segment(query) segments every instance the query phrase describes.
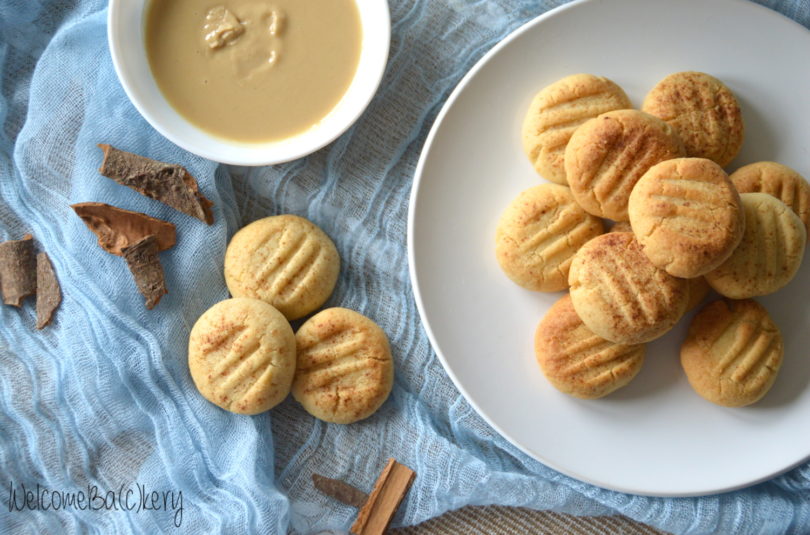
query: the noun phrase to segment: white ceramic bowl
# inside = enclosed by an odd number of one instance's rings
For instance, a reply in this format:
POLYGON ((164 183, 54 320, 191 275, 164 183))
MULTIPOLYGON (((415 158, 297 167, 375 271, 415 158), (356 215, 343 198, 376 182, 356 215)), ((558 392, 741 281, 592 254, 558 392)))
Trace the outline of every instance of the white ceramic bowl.
POLYGON ((347 91, 333 110, 314 127, 293 137, 271 142, 253 143, 228 140, 209 134, 182 117, 166 100, 154 80, 147 58, 144 39, 144 22, 147 0, 110 0, 108 15, 108 42, 117 76, 130 100, 145 119, 160 133, 178 146, 203 157, 222 163, 251 166, 276 164, 300 158, 321 148, 337 138, 357 120, 365 109, 376 91, 385 69, 390 41, 390 16, 386 0, 356 0, 363 33, 360 58, 356 73, 347 91))

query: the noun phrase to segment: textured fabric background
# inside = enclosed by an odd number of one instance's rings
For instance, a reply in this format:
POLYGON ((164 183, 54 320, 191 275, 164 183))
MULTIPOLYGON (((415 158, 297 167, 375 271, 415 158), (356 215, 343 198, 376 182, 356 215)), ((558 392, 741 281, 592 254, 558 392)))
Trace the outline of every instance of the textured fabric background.
MULTIPOLYGON (((65 295, 53 325, 36 333, 32 299, 21 310, 0 306, 0 533, 303 533, 348 527, 355 511, 322 498, 309 484, 314 471, 369 488, 388 455, 416 469, 419 477, 394 524, 411 525, 467 504, 501 504, 589 515, 620 513, 675 533, 807 533, 810 529, 810 464, 745 491, 697 499, 659 499, 612 493, 563 476, 520 453, 485 424, 457 392, 433 354, 419 322, 408 279, 406 249, 407 203, 416 162, 429 126, 455 84, 483 53, 516 27, 563 1, 391 0, 393 35, 389 66, 378 95, 357 125, 330 146, 307 158, 272 168, 226 169, 182 151, 154 132, 130 105, 115 76, 106 43, 106 2, 99 0, 5 0, 0 3, 0 123, 0 239, 19 238, 29 231, 51 256, 65 295), (338 286, 328 303, 356 309, 380 323, 391 339, 398 372, 392 397, 371 419, 349 426, 328 425, 310 418, 291 398, 267 414, 247 418, 229 414, 204 401, 194 389, 185 363, 189 328, 209 306, 227 297, 221 262, 228 237, 249 221, 277 213, 295 213, 312 219, 334 239, 344 262, 338 286), (174 222, 178 229, 178 245, 161 255, 170 292, 154 311, 146 311, 123 260, 103 252, 68 204, 98 200, 174 222), (99 142, 187 166, 215 205, 216 223, 211 228, 99 176, 99 142), (154 511, 88 510, 52 511, 10 510, 9 492, 23 484, 59 491, 138 489, 183 492, 182 524, 175 529, 178 508, 154 511)), ((766 4, 810 27, 810 1, 792 0, 766 4)))
POLYGON ((671 535, 664 532, 620 515, 602 516, 576 516, 554 512, 515 507, 491 506, 469 506, 443 514, 418 525, 391 529, 390 535, 522 535, 533 534, 556 535, 671 535))

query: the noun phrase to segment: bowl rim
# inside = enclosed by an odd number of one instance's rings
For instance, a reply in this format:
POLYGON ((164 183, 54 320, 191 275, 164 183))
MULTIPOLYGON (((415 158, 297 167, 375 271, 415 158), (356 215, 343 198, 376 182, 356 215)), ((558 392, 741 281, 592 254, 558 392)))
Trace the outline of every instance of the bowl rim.
MULTIPOLYGON (((126 23, 121 15, 122 5, 132 9, 131 0, 109 0, 107 19, 107 41, 116 75, 127 97, 142 117, 161 135, 184 150, 213 161, 226 164, 244 166, 259 166, 280 164, 301 158, 317 151, 341 136, 362 116, 376 94, 386 70, 390 46, 391 24, 389 7, 386 0, 354 0, 361 21, 362 35, 360 55, 354 77, 338 102, 317 125, 288 138, 263 142, 242 142, 217 136, 199 127, 178 113, 168 102, 157 86, 141 41, 137 48, 142 55, 149 74, 147 83, 154 84, 161 103, 152 102, 134 89, 138 83, 125 58, 124 48, 129 41, 118 35, 119 25, 126 23), (197 138, 206 140, 203 145, 184 137, 178 130, 193 130, 197 138), (164 105, 174 112, 167 118, 156 112, 155 106, 164 105), (342 112, 341 120, 329 119, 338 109, 342 112), (349 94, 355 97, 347 101, 349 94)), ((138 9, 143 10, 150 0, 140 0, 138 9)), ((143 24, 138 24, 138 30, 143 35, 143 24)))

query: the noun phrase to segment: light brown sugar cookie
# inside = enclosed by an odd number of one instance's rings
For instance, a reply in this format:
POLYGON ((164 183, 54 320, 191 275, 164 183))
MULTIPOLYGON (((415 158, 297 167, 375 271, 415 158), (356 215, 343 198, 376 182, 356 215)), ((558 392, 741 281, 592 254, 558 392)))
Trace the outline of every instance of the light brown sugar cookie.
POLYGON ((205 312, 194 325, 190 334, 188 356, 190 374, 197 388, 204 397, 225 410, 242 414, 255 414, 268 410, 282 401, 289 393, 296 365, 295 338, 289 323, 279 311, 263 301, 247 298, 233 298, 218 303, 205 312))
POLYGON ((576 200, 585 210, 594 215, 620 221, 628 220, 627 204, 630 194, 637 181, 652 166, 662 161, 683 156, 684 152, 683 146, 674 130, 664 122, 652 116, 636 110, 619 110, 605 113, 583 124, 572 135, 565 152, 565 166, 568 183, 576 200))
POLYGON ((602 221, 584 211, 575 201, 569 188, 554 184, 542 184, 522 192, 507 208, 502 215, 496 231, 496 257, 502 269, 514 282, 527 289, 537 291, 558 291, 567 288, 570 263, 578 248, 594 237, 601 234, 604 230, 602 221))
POLYGON ((733 93, 719 80, 705 73, 690 71, 671 74, 659 82, 646 96, 642 106, 642 110, 664 120, 677 131, 684 143, 687 156, 707 158, 724 167, 730 163, 740 150, 744 136, 744 125, 739 104, 733 93))
POLYGON ((799 173, 789 167, 775 162, 764 161, 747 165, 739 169, 730 175, 730 179, 740 193, 760 192, 769 194, 779 199, 793 210, 800 218, 804 224, 806 230, 810 233, 810 185, 799 173))
POLYGON ((564 78, 542 89, 534 98, 524 119, 522 130, 523 149, 537 172, 546 179, 559 184, 566 184, 564 161, 565 148, 575 129, 587 120, 607 111, 630 108, 631 104, 623 90, 613 82, 606 78, 587 74, 575 74, 564 78))
POLYGON ((664 334, 676 324, 685 310, 689 298, 687 281, 670 275, 653 265, 643 253, 632 233, 607 233, 590 241, 578 251, 573 260, 569 275, 570 290, 574 308, 587 327, 601 337, 619 344, 637 344, 652 340, 664 334))
POLYGON ((250 297, 263 300, 273 305, 290 320, 300 318, 320 307, 331 295, 339 274, 340 260, 333 242, 321 229, 306 219, 293 215, 279 215, 258 220, 248 225, 235 234, 226 250, 224 266, 225 281, 233 297, 250 297))
POLYGON ((348 424, 366 418, 375 412, 387 398, 392 388, 394 370, 388 339, 380 327, 370 319, 356 312, 343 308, 331 308, 322 311, 308 319, 296 332, 297 352, 297 367, 292 388, 293 397, 311 414, 322 420, 335 423, 348 424))
POLYGON ((733 301, 719 300, 704 307, 692 321, 687 338, 681 348, 680 357, 682 366, 693 389, 704 398, 716 404, 732 407, 738 407, 751 404, 762 398, 772 386, 782 363, 784 349, 781 333, 764 308, 752 300, 733 301))
POLYGON ((745 221, 739 195, 723 169, 711 160, 700 158, 678 158, 659 163, 649 169, 636 184, 630 196, 628 208, 631 223, 643 251, 653 264, 676 277, 691 278, 700 276, 716 268, 729 257, 743 236, 745 221))
POLYGON ((803 257, 806 241, 806 231, 804 225, 797 215, 781 201, 770 195, 763 193, 745 193, 740 195, 745 212, 745 230, 741 242, 728 259, 717 268, 705 275, 707 282, 720 294, 733 299, 744 299, 773 293, 788 284, 798 270, 803 257))
POLYGON ((578 398, 591 399, 602 397, 628 384, 640 370, 644 361, 645 344, 629 345, 616 344, 600 337, 587 328, 577 314, 572 304, 570 295, 565 295, 550 308, 538 325, 535 334, 535 351, 537 362, 550 383, 560 391, 578 398))

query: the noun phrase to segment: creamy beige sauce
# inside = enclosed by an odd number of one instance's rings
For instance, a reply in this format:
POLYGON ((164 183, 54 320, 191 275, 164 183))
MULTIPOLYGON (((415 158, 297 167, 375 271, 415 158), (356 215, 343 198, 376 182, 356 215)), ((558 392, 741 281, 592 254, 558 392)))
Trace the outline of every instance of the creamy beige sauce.
POLYGON ((201 128, 215 135, 239 141, 258 142, 287 138, 313 127, 333 109, 350 85, 358 64, 362 34, 359 16, 354 0, 150 0, 147 10, 145 32, 147 56, 158 86, 171 105, 182 115, 201 128))

